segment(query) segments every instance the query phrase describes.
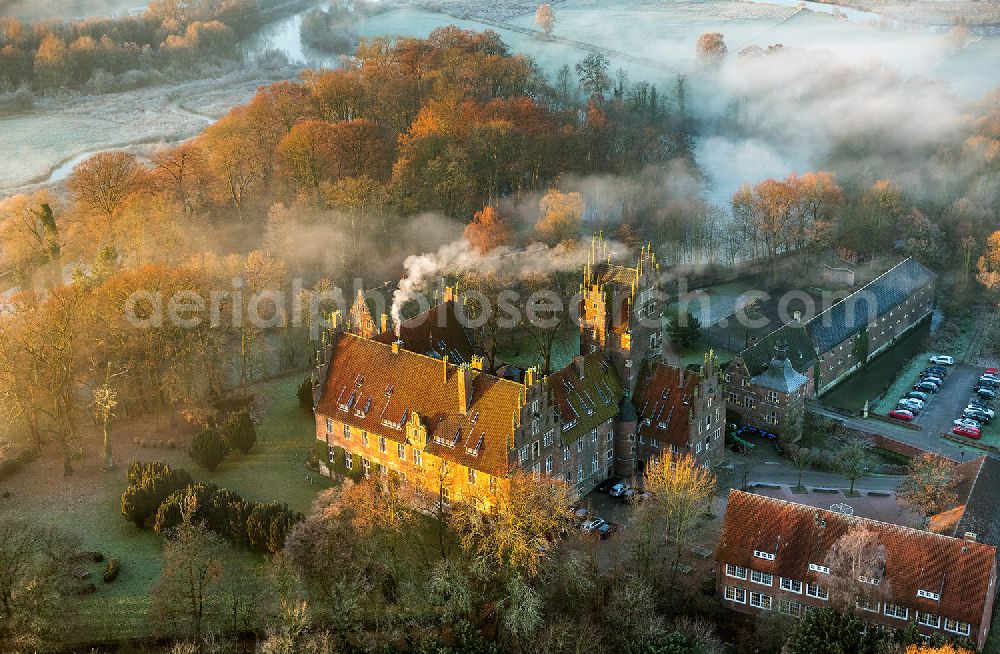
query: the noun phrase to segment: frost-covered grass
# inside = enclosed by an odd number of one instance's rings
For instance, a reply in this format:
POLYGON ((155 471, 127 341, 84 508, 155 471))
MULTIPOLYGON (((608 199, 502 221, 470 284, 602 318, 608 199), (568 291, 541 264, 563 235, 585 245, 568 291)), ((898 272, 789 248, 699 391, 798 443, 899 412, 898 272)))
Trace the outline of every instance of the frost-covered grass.
POLYGON ((148 4, 147 0, 0 0, 0 15, 14 16, 23 21, 31 21, 56 19, 63 20, 97 16, 117 16, 126 14, 134 10, 140 10, 148 4))

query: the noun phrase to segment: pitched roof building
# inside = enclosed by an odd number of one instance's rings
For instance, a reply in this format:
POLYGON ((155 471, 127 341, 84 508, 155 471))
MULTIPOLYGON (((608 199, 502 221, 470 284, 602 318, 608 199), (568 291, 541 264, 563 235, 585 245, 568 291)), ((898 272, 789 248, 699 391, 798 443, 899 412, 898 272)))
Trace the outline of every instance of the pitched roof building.
POLYGON ((735 610, 755 612, 773 610, 797 617, 810 608, 828 606, 832 582, 845 574, 829 556, 837 541, 858 526, 874 533, 885 552, 880 577, 857 580, 859 599, 867 582, 883 591, 880 600, 858 600, 856 605, 847 607, 861 618, 900 630, 914 624, 921 633, 968 637, 981 648, 988 634, 996 589, 996 547, 964 540, 733 490, 731 493, 716 554, 719 592, 725 605, 735 610))
POLYGON ((990 456, 982 456, 956 467, 958 506, 952 509, 933 516, 929 527, 932 531, 961 538, 967 538, 991 545, 1000 547, 1000 460, 990 456))

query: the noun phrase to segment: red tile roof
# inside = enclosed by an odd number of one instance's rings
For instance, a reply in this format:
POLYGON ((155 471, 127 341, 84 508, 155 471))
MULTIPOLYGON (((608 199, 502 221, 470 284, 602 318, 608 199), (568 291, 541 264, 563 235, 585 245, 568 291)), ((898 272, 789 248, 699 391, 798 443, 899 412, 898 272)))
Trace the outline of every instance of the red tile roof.
POLYGON ((563 427, 561 434, 564 443, 572 443, 615 416, 618 412, 623 392, 622 386, 615 369, 605 361, 602 353, 598 351, 582 356, 583 374, 581 378, 577 359, 548 377, 548 384, 553 394, 555 405, 558 409, 563 427))
POLYGON ((876 532, 886 551, 885 579, 894 604, 975 624, 981 623, 995 565, 995 547, 857 517, 734 490, 729 495, 728 506, 716 555, 717 560, 773 574, 822 584, 825 575, 807 570, 809 562, 823 564, 833 544, 853 526, 860 524, 876 532), (754 550, 776 552, 776 559, 770 562, 753 556, 754 550), (940 593, 940 601, 917 597, 919 589, 940 593))
MULTIPOLYGON (((471 404, 466 414, 460 411, 458 366, 402 349, 394 353, 390 345, 345 333, 340 335, 333 352, 324 389, 316 410, 319 415, 337 420, 396 442, 406 441, 406 420, 417 411, 428 432, 428 443, 422 449, 433 455, 494 475, 503 476, 508 473, 508 453, 515 421, 519 421, 523 385, 469 369, 467 373, 473 375, 471 404)), ((424 444, 410 443, 417 448, 424 444)))
POLYGON ((647 368, 640 377, 634 402, 639 418, 638 434, 680 447, 687 446, 690 432, 690 412, 693 407, 693 391, 701 383, 701 377, 698 373, 660 364, 651 368, 647 368))
MULTIPOLYGON (((475 352, 471 339, 460 321, 453 301, 446 301, 412 318, 401 321, 398 339, 402 341, 405 349, 422 354, 427 354, 436 358, 447 355, 452 363, 468 363, 475 352)), ((396 332, 392 329, 372 337, 377 341, 390 344, 397 339, 396 332)))

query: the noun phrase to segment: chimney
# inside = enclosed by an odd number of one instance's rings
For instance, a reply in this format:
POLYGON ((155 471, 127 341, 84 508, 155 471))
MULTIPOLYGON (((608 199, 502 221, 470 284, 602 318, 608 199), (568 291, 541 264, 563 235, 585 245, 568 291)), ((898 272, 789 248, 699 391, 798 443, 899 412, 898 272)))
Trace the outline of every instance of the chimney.
POLYGON ((401 342, 400 340, 394 340, 391 345, 391 349, 393 354, 399 354, 401 342))
POLYGON ((388 330, 388 315, 384 313, 381 316, 381 333, 386 333, 388 330))
POLYGON ((448 356, 444 355, 442 359, 443 381, 446 385, 448 378, 448 356))
POLYGON ((964 532, 964 540, 967 542, 977 542, 978 536, 975 532, 964 532))
POLYGON ((463 414, 467 414, 472 400, 473 390, 472 386, 473 376, 471 368, 467 365, 463 364, 457 368, 458 380, 458 393, 459 411, 463 414))
POLYGON ((577 355, 573 357, 573 361, 577 369, 580 380, 585 378, 585 358, 581 355, 577 355))
POLYGON ((471 365, 472 369, 478 371, 482 372, 484 369, 484 361, 483 357, 477 355, 473 355, 471 359, 471 365))
POLYGON ((796 310, 794 311, 793 312, 793 322, 797 324, 801 321, 801 311, 797 310, 796 310))
POLYGON ((783 362, 787 360, 788 346, 786 342, 782 340, 778 340, 775 345, 775 358, 779 361, 783 362))

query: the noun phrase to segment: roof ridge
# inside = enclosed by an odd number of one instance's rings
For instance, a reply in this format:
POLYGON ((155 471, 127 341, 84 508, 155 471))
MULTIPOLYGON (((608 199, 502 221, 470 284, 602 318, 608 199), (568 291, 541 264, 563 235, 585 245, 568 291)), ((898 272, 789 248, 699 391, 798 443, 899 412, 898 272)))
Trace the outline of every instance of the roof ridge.
POLYGON ((821 511, 825 514, 832 515, 851 523, 870 523, 904 533, 911 533, 916 535, 944 539, 967 545, 975 545, 993 549, 997 549, 994 546, 976 541, 970 542, 959 538, 913 528, 863 517, 843 514, 821 508, 748 492, 737 489, 730 489, 730 497, 735 493, 748 498, 758 498, 773 503, 779 503, 792 507, 797 511, 821 511))
POLYGON ((963 505, 968 503, 968 501, 973 495, 980 476, 986 463, 987 455, 984 454, 978 458, 979 464, 974 477, 970 486, 968 495, 963 503, 963 505))

